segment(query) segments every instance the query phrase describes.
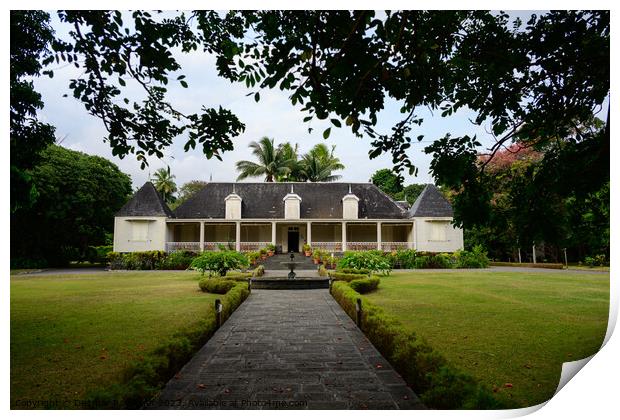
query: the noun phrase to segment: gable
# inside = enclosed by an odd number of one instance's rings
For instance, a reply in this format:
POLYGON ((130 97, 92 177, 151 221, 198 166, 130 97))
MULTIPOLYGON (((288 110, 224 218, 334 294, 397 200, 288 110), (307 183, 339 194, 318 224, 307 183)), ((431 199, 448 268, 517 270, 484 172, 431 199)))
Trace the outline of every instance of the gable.
POLYGON ((453 210, 451 205, 436 186, 432 184, 427 184, 427 185, 409 210, 409 217, 453 217, 453 210))
POLYGON ((163 200, 151 182, 146 182, 115 215, 117 217, 143 216, 162 217, 173 217, 173 213, 163 200))

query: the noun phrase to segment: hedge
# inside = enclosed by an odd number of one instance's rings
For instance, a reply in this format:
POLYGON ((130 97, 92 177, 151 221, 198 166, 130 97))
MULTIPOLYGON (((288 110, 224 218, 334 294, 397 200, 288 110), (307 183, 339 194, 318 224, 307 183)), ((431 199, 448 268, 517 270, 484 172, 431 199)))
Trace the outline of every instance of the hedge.
MULTIPOLYGON (((179 371, 216 331, 216 320, 214 311, 210 310, 198 323, 175 334, 166 342, 126 369, 122 376, 122 382, 107 387, 103 387, 89 392, 86 397, 86 405, 91 408, 102 409, 137 409, 142 407, 157 394, 174 375, 179 371)), ((222 298, 222 321, 226 320, 247 297, 250 293, 245 283, 234 282, 235 286, 228 291, 222 298)))
POLYGON ((225 278, 233 280, 247 280, 247 279, 252 277, 253 273, 250 271, 243 272, 237 271, 228 271, 226 274, 225 278))
POLYGON ((427 407, 437 409, 496 409, 503 408, 490 391, 481 385, 472 377, 460 371, 448 363, 446 359, 415 334, 406 330, 398 320, 385 314, 382 309, 371 303, 351 288, 349 283, 337 282, 332 284, 331 293, 334 298, 352 319, 356 318, 356 301, 359 297, 362 301, 362 330, 368 339, 392 365, 418 395, 427 407))
POLYGON ((349 282, 353 280, 364 279, 369 277, 369 275, 367 274, 362 274, 344 273, 340 271, 331 271, 330 270, 329 275, 332 279, 332 280, 349 282))
POLYGON ((230 279, 213 277, 208 277, 200 280, 198 284, 200 289, 204 292, 212 293, 217 294, 225 294, 234 287, 237 283, 234 279, 230 279))
POLYGON ((564 269, 563 264, 559 263, 524 263, 502 262, 490 262, 489 265, 492 266, 497 266, 518 267, 535 268, 558 269, 564 269))
POLYGON ((111 252, 107 254, 106 258, 109 263, 110 269, 115 270, 186 270, 197 255, 197 254, 191 251, 183 250, 168 253, 161 251, 150 251, 125 253, 111 252))
POLYGON ((337 271, 348 274, 367 274, 365 275, 371 274, 371 270, 367 269, 344 268, 342 268, 337 271))
POLYGON ((372 277, 367 277, 363 279, 357 279, 349 281, 349 285, 352 289, 361 294, 365 294, 377 289, 380 282, 379 277, 375 276, 370 276, 372 277))

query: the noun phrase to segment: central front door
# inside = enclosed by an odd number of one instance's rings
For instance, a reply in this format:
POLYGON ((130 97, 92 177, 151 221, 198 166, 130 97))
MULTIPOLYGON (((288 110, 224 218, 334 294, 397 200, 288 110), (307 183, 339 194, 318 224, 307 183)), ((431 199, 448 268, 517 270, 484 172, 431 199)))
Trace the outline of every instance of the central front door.
POLYGON ((299 231, 297 230, 289 230, 288 233, 288 252, 299 252, 299 231))

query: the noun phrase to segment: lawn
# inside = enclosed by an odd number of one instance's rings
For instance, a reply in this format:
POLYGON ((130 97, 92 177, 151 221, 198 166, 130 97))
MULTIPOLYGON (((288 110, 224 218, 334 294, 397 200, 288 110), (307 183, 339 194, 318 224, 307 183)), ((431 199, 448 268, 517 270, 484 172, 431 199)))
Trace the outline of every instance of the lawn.
POLYGON ((212 308, 216 295, 202 293, 197 286, 198 275, 194 273, 136 272, 132 273, 106 273, 86 275, 11 276, 11 373, 11 407, 19 408, 18 400, 79 400, 88 390, 119 381, 122 370, 132 361, 139 359, 180 329, 192 325, 212 308))
POLYGON ((606 332, 609 306, 609 274, 599 274, 541 273, 463 272, 440 273, 414 272, 394 274, 381 280, 380 289, 365 296, 402 322, 405 326, 423 337, 452 363, 490 387, 496 389, 496 395, 510 406, 519 407, 535 405, 551 398, 558 384, 563 362, 584 358, 594 353, 600 348, 606 332))

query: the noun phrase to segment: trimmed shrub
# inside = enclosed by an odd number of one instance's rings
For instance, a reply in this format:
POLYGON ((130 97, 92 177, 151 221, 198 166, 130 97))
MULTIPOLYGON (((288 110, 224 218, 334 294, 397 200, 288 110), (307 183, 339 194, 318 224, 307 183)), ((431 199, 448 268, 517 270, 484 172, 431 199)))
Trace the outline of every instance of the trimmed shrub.
POLYGON ((438 254, 430 253, 422 253, 416 256, 415 263, 415 268, 422 269, 449 268, 453 268, 453 263, 449 254, 443 253, 438 254))
MULTIPOLYGON (((207 341, 216 330, 216 323, 214 310, 209 310, 204 318, 200 319, 190 327, 176 333, 171 338, 141 360, 133 363, 122 375, 122 382, 107 387, 94 390, 88 393, 85 399, 85 407, 100 409, 110 408, 119 409, 138 409, 144 407, 162 389, 169 379, 175 375, 207 341)), ((236 285, 222 297, 222 319, 224 322, 248 296, 249 292, 245 284, 232 282, 236 285)))
POLYGON ((344 268, 343 268, 338 270, 339 272, 347 274, 364 274, 368 275, 371 274, 371 270, 367 269, 344 268))
POLYGON ((560 263, 526 263, 504 262, 489 262, 489 266, 498 266, 519 267, 536 268, 559 269, 564 269, 564 265, 560 263))
POLYGON ((168 254, 161 262, 157 268, 161 270, 184 270, 188 269, 191 263, 197 254, 191 251, 185 250, 181 250, 177 251, 174 251, 168 254))
POLYGON ((338 271, 334 271, 336 272, 330 272, 329 274, 332 279, 338 281, 342 281, 349 282, 353 280, 361 279, 365 279, 369 277, 371 275, 369 274, 361 274, 345 273, 338 271))
POLYGON ((213 273, 224 277, 229 270, 234 270, 248 267, 249 263, 247 257, 242 253, 235 251, 222 251, 216 252, 212 251, 208 251, 203 253, 192 261, 190 267, 202 273, 203 274, 208 271, 210 275, 213 273))
POLYGON ((393 251, 386 255, 392 266, 392 268, 409 269, 416 268, 415 263, 417 252, 412 249, 405 249, 403 250, 399 250, 393 251))
POLYGON ((353 320, 356 316, 355 304, 358 298, 362 298, 362 330, 371 343, 375 346, 420 397, 423 402, 430 408, 453 409, 479 409, 502 408, 490 391, 483 387, 472 377, 464 374, 449 364, 446 359, 415 334, 406 330, 400 322, 393 317, 386 315, 381 308, 371 303, 350 287, 350 283, 336 282, 332 286, 331 293, 334 298, 353 320))
POLYGON ((167 255, 164 251, 144 251, 142 252, 119 253, 113 252, 108 252, 107 257, 111 269, 138 270, 150 270, 157 269, 161 266, 167 255))
POLYGON ((455 261, 456 268, 485 268, 489 266, 489 259, 486 250, 480 245, 478 245, 473 247, 472 251, 461 250, 454 253, 455 261))
POLYGON ((345 252, 342 258, 338 261, 337 268, 339 270, 348 268, 359 269, 365 269, 387 275, 389 274, 392 268, 391 264, 382 251, 376 250, 371 251, 349 251, 345 252))
POLYGON ((253 275, 251 271, 242 272, 236 271, 230 271, 228 272, 227 272, 225 277, 226 279, 235 280, 246 280, 251 277, 253 275))
POLYGON ((200 280, 198 284, 200 288, 203 292, 218 294, 225 294, 237 284, 234 280, 228 280, 224 278, 208 277, 200 280))
POLYGON ((379 285, 380 281, 379 277, 375 276, 371 276, 363 279, 357 279, 349 281, 349 285, 352 289, 361 294, 365 294, 373 291, 377 289, 379 285))
POLYGON ((252 276, 255 277, 261 277, 264 275, 265 271, 265 269, 263 265, 260 265, 256 267, 252 273, 252 276))

